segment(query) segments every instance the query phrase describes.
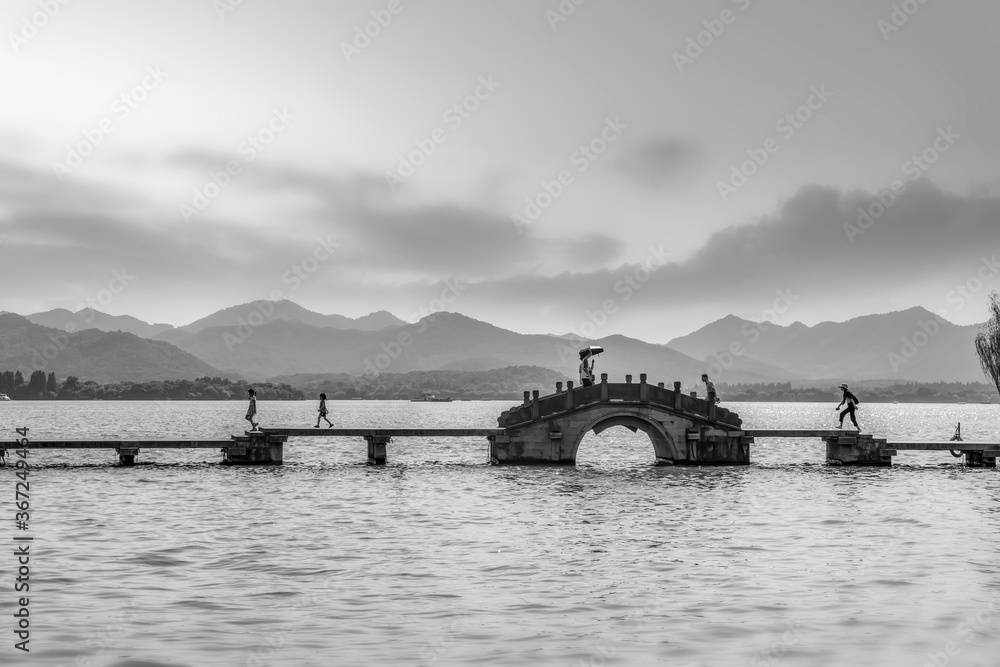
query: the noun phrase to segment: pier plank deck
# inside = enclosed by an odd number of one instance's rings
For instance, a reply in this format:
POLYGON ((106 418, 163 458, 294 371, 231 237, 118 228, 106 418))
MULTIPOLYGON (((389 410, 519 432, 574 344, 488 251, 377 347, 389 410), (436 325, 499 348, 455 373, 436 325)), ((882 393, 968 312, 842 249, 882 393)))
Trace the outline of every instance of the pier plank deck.
POLYGON ((858 435, 857 431, 851 429, 847 429, 827 428, 829 429, 744 429, 743 431, 747 436, 765 438, 805 438, 848 437, 858 435))
POLYGON ((232 439, 219 440, 207 439, 172 439, 110 440, 54 439, 44 440, 29 439, 29 443, 23 446, 13 442, 9 443, 0 443, 0 446, 10 449, 78 449, 132 448, 151 449, 187 449, 231 447, 235 444, 232 439))
POLYGON ((884 447, 899 450, 909 450, 940 451, 944 450, 965 451, 986 451, 1000 449, 1000 443, 995 442, 975 441, 921 441, 895 442, 889 441, 884 444, 884 447))
POLYGON ((378 436, 399 437, 483 437, 493 435, 504 435, 504 429, 493 428, 342 428, 282 427, 264 427, 260 429, 265 435, 275 435, 293 437, 328 437, 333 436, 352 437, 378 436))

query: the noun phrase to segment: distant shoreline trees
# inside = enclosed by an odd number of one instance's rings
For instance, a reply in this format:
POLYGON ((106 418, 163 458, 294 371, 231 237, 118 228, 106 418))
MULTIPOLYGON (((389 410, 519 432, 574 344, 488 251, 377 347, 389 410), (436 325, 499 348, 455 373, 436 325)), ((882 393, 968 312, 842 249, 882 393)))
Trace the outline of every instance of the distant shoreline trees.
POLYGON ((0 392, 15 400, 246 400, 247 388, 253 386, 261 400, 303 400, 306 396, 302 391, 287 384, 276 384, 268 382, 250 383, 244 380, 232 381, 227 378, 213 377, 203 377, 192 380, 163 380, 101 384, 91 381, 81 382, 77 376, 68 376, 60 385, 52 372, 47 377, 43 371, 34 371, 26 385, 20 372, 3 371, 0 375, 0 392), (16 376, 21 376, 22 382, 17 383, 16 376))
POLYGON ((998 392, 1000 392, 1000 294, 993 292, 990 297, 990 305, 991 317, 983 326, 983 330, 977 336, 975 342, 976 351, 984 374, 993 381, 998 392))
MULTIPOLYGON (((265 383, 206 376, 190 380, 162 380, 100 384, 71 375, 59 383, 53 373, 33 372, 26 383, 20 372, 0 371, 0 392, 18 400, 246 400, 248 387, 256 388, 259 400, 297 400, 316 399, 321 391, 331 400, 409 400, 427 393, 457 400, 490 400, 521 401, 525 390, 539 390, 542 395, 553 393, 556 382, 571 379, 547 368, 522 366, 483 371, 414 371, 403 373, 357 376, 344 373, 282 376, 265 383)), ((975 403, 996 402, 993 388, 985 383, 940 382, 932 383, 909 382, 867 386, 859 385, 855 390, 864 403, 975 403)), ((840 395, 835 386, 805 386, 800 381, 747 384, 716 383, 722 402, 823 402, 839 400, 840 395)))

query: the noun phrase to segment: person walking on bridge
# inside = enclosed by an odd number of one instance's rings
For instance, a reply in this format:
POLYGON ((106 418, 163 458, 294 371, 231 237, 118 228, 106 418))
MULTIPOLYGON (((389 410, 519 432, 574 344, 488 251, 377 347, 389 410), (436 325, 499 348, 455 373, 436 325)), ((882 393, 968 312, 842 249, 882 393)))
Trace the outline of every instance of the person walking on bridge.
POLYGON ((857 398, 849 389, 847 384, 840 384, 839 388, 843 390, 843 398, 841 403, 834 409, 838 411, 846 404, 846 408, 839 414, 839 423, 838 428, 843 428, 843 424, 845 416, 850 415, 851 420, 855 428, 860 432, 860 428, 855 415, 856 407, 859 403, 857 398))
POLYGON ((716 390, 714 383, 712 382, 707 374, 701 374, 701 380, 706 384, 706 398, 710 403, 714 402, 718 402, 716 390))

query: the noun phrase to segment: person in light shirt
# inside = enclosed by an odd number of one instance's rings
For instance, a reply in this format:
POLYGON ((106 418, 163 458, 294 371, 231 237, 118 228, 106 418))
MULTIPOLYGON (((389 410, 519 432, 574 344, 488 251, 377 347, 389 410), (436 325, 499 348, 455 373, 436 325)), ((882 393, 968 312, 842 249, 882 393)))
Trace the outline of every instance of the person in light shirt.
POLYGON ((710 380, 708 374, 701 374, 701 380, 706 384, 706 396, 708 400, 712 401, 717 399, 717 395, 714 383, 710 380))

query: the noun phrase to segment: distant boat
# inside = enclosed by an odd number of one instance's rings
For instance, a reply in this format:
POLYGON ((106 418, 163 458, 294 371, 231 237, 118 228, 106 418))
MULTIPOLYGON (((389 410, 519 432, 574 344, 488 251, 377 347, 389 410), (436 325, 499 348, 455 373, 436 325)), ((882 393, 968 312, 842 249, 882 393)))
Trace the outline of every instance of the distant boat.
POLYGON ((421 398, 411 399, 411 402, 450 402, 453 400, 449 397, 441 398, 437 397, 432 393, 426 393, 425 391, 421 398))
POLYGON ((0 393, 0 401, 9 401, 11 400, 10 397, 5 394, 0 393))

